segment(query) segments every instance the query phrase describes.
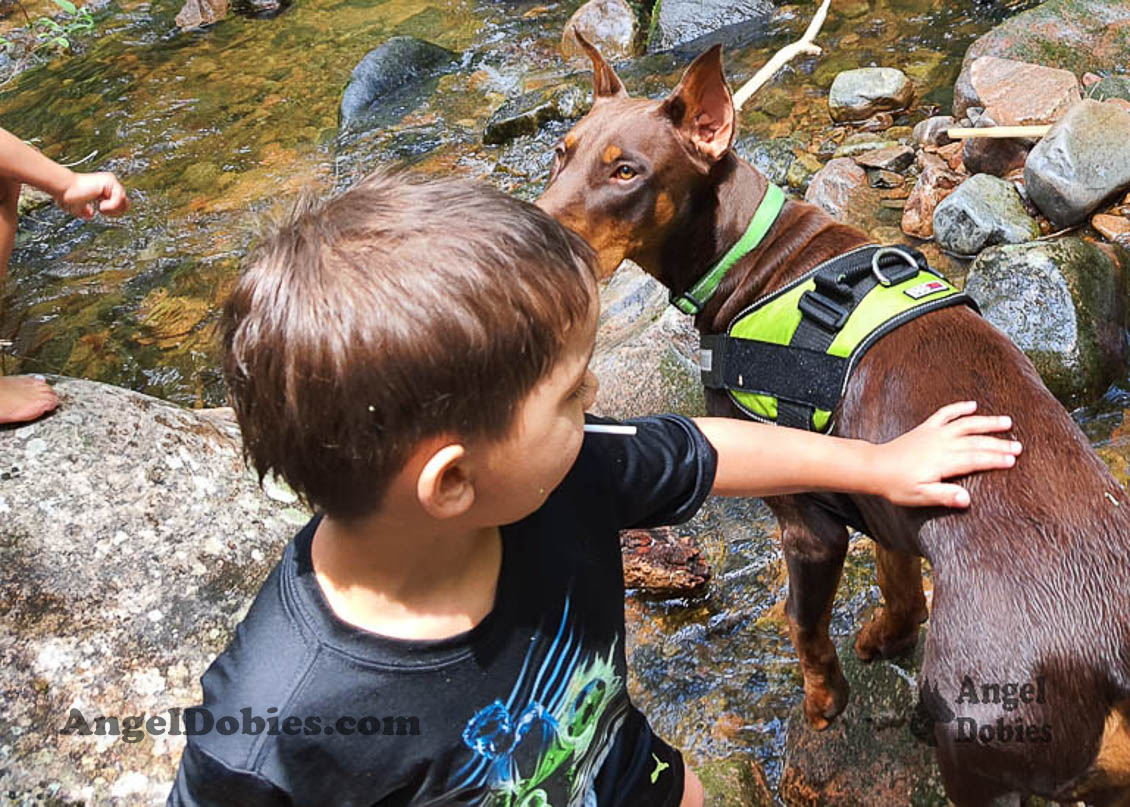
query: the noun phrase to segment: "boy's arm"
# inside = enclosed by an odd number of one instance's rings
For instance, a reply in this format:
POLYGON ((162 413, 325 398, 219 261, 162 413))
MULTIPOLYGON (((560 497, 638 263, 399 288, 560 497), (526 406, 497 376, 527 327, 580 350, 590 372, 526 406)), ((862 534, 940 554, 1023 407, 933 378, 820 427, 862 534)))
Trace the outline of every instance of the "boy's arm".
POLYGON ((79 174, 53 161, 6 130, 0 129, 0 177, 17 183, 31 185, 50 194, 58 205, 73 215, 90 219, 95 212, 93 203, 97 201, 99 210, 106 215, 118 215, 127 211, 129 204, 124 188, 113 174, 104 172, 79 174))
POLYGON ((1019 442, 989 437, 988 433, 1008 431, 1012 424, 1007 416, 962 417, 976 411, 975 402, 961 402, 941 408, 921 425, 888 443, 877 444, 728 418, 699 418, 694 421, 718 452, 713 494, 757 497, 811 491, 828 491, 880 495, 899 505, 967 507, 970 494, 961 486, 941 481, 979 471, 1012 467, 1021 449, 1019 442))

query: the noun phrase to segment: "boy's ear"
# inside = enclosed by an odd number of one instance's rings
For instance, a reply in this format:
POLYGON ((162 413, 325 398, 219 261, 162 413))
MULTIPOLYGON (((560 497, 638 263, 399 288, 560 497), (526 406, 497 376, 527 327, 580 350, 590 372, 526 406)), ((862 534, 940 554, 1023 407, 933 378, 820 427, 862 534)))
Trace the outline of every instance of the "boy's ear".
POLYGON ((661 110, 679 130, 690 146, 692 151, 703 159, 708 167, 719 160, 729 149, 735 133, 735 113, 731 91, 724 77, 721 53, 722 48, 719 43, 697 57, 686 70, 679 84, 661 105, 661 110))
POLYGON ((606 98, 615 97, 627 98, 628 94, 622 82, 594 45, 588 41, 581 32, 574 27, 572 32, 578 43, 589 57, 593 64, 594 82, 594 103, 606 98))
POLYGON ((466 449, 462 444, 447 444, 436 450, 426 461, 417 479, 417 495, 419 503, 430 516, 437 519, 447 519, 461 516, 469 510, 475 500, 475 491, 465 463, 466 449))

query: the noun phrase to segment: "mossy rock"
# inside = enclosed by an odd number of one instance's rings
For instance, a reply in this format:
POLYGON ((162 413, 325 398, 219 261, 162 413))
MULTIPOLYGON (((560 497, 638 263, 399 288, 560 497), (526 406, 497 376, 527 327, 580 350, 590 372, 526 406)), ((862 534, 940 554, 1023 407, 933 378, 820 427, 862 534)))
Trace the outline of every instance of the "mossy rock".
POLYGON ((738 804, 747 807, 773 807, 775 802, 764 773, 756 760, 751 757, 739 755, 734 757, 713 761, 694 768, 704 787, 705 793, 705 807, 733 807, 738 804))

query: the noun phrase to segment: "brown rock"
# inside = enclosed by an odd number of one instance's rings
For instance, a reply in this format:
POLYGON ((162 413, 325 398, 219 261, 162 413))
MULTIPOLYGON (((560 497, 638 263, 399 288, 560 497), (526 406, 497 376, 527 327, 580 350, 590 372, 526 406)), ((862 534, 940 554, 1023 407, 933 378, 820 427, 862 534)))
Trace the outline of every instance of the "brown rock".
POLYGON ((650 595, 663 596, 679 596, 700 592, 710 579, 710 571, 692 537, 678 537, 670 527, 663 527, 651 530, 626 530, 621 532, 620 537, 626 587, 638 589, 650 595))
POLYGON ((868 173, 870 184, 874 187, 882 189, 903 189, 906 182, 905 177, 898 173, 886 170, 879 169, 870 171, 868 173))
POLYGON ((917 185, 912 190, 904 208, 901 224, 903 231, 909 235, 920 238, 928 239, 933 237, 933 215, 937 205, 959 185, 963 175, 950 169, 946 162, 939 156, 926 152, 920 152, 918 160, 921 171, 917 185))
POLYGON ((964 141, 962 153, 962 162, 965 168, 970 174, 985 173, 999 177, 1003 177, 1013 171, 1024 167, 1030 147, 1025 141, 1018 139, 969 138, 964 141))
POLYGON ((806 200, 821 207, 838 220, 865 230, 869 229, 878 204, 878 194, 868 183, 866 172, 850 158, 843 157, 831 160, 819 171, 812 178, 805 196, 806 200))
POLYGON ((1124 243, 1130 240, 1130 219, 1119 216, 1099 214, 1092 217, 1091 222, 1092 227, 1109 240, 1124 243))
POLYGON ((873 168, 888 171, 900 171, 909 167, 914 161, 914 150, 907 146, 899 146, 883 148, 865 152, 854 157, 856 163, 866 168, 873 168))
POLYGON ((177 15, 174 22, 181 28, 187 30, 212 24, 222 19, 227 15, 229 8, 229 0, 186 0, 185 4, 177 15))
POLYGON ((937 148, 935 151, 946 163, 951 170, 956 171, 961 171, 963 164, 963 152, 964 144, 960 141, 955 141, 944 146, 937 148))
POLYGON ((1069 71, 990 56, 977 58, 971 65, 969 75, 971 85, 979 101, 975 106, 981 106, 1000 125, 1036 125, 1053 123, 1061 117, 1071 105, 1082 99, 1080 84, 1074 74, 1069 71))

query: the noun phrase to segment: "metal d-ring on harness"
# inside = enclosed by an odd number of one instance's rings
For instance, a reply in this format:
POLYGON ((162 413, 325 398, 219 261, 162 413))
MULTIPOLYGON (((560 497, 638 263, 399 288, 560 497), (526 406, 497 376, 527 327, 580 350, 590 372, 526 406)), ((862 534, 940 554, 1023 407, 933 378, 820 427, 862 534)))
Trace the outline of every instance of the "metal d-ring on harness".
MULTIPOLYGON (((929 267, 923 255, 910 247, 866 245, 830 260, 756 302, 737 315, 724 334, 704 335, 701 340, 700 363, 704 386, 727 391, 732 401, 747 415, 757 420, 822 432, 832 428, 832 415, 860 358, 879 338, 918 316, 949 305, 964 304, 976 308, 975 303, 929 267)), ((736 257, 732 248, 722 261, 731 265, 758 245, 760 239, 743 238, 745 251, 736 257)), ((713 292, 713 287, 703 296, 701 280, 693 289, 697 309, 713 292)), ((704 277, 721 279, 716 267, 704 277)), ((767 232, 763 217, 758 229, 767 232)))

